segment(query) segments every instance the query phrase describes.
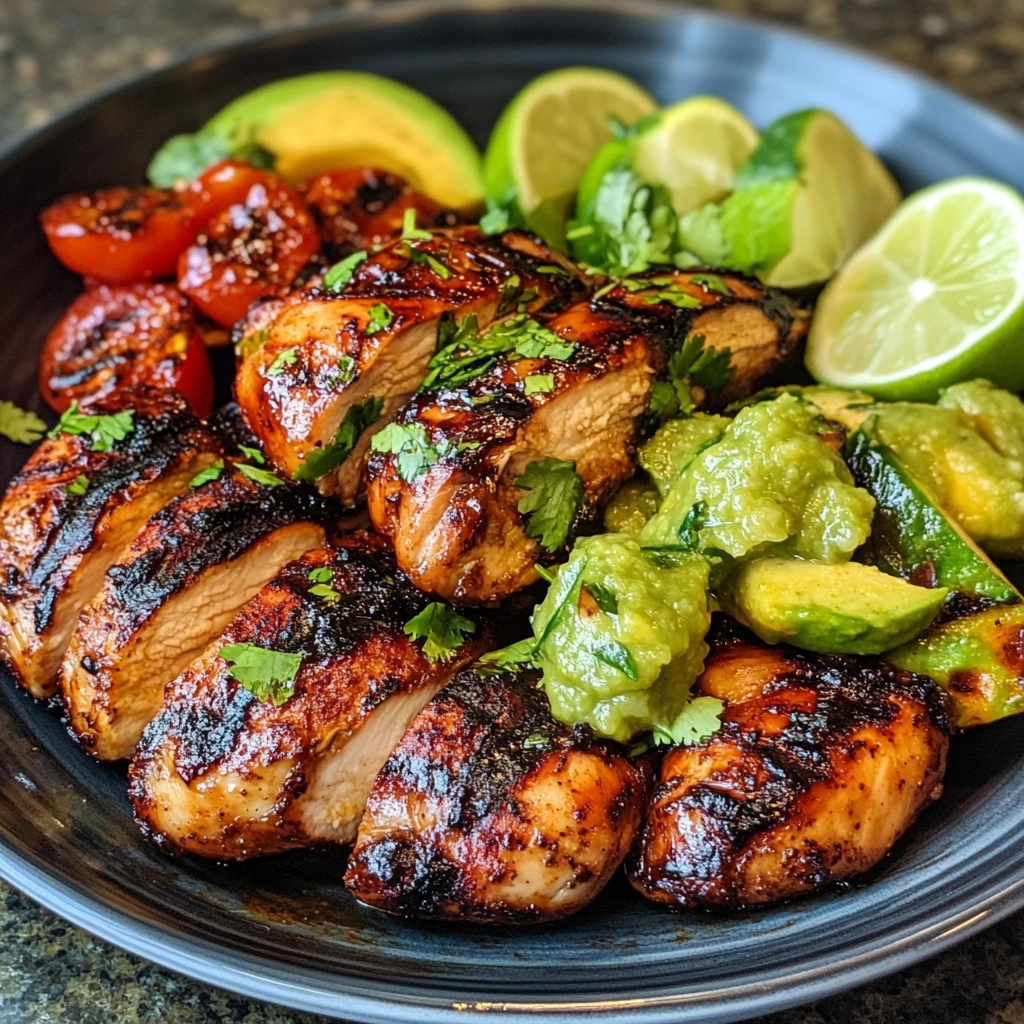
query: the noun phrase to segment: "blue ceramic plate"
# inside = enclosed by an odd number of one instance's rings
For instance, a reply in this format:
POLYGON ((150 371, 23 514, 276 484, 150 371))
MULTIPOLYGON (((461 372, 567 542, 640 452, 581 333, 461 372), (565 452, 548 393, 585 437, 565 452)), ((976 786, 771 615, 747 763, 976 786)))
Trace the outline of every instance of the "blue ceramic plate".
MULTIPOLYGON (((240 993, 312 1011, 367 1021, 453 1022, 499 1009, 518 1022, 540 1016, 569 1021, 591 1012, 613 1021, 731 1021, 827 995, 930 956, 1024 904, 1024 721, 1011 721, 954 740, 946 792, 872 878, 810 899, 751 913, 673 914, 646 904, 622 882, 613 883, 589 910, 561 926, 519 933, 399 923, 357 906, 340 885, 340 857, 305 853, 232 868, 167 858, 141 840, 132 823, 121 771, 93 762, 71 742, 58 718, 0 679, 0 874, 34 899, 107 940, 175 970, 240 993)), ((607 65, 633 76, 666 103, 699 91, 724 95, 762 125, 793 109, 820 105, 837 113, 887 161, 908 190, 952 175, 985 173, 1024 188, 1024 137, 1015 127, 940 87, 874 60, 772 27, 647 3, 400 3, 342 16, 207 54, 103 95, 21 142, 0 159, 4 236, 0 251, 0 396, 41 410, 34 384, 40 341, 78 285, 49 258, 34 219, 41 206, 65 190, 140 180, 148 156, 168 134, 192 129, 233 96, 272 78, 346 66, 394 76, 436 97, 483 142, 499 111, 520 85, 541 71, 569 64, 607 65)), ((0 441, 0 484, 6 483, 27 452, 0 441)))

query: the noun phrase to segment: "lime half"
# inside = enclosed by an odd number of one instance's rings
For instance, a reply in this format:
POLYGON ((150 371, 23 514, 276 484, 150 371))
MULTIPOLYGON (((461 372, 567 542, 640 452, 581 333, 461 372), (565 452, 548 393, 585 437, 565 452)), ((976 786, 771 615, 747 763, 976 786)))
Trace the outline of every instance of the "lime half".
POLYGON ((822 294, 812 325, 806 356, 807 367, 818 381, 849 388, 861 388, 881 398, 932 400, 941 388, 979 375, 1015 392, 1024 388, 1024 362, 1019 353, 1024 334, 1024 200, 1016 190, 989 179, 964 177, 934 185, 908 198, 878 233, 855 254, 822 294))
POLYGON ((539 76, 522 89, 505 109, 493 131, 484 158, 485 191, 491 202, 504 208, 516 204, 529 227, 551 244, 565 247, 565 221, 584 170, 594 153, 611 137, 610 116, 628 125, 657 109, 656 101, 631 78, 600 68, 570 67, 539 76))
POLYGON ((760 140, 758 132, 742 114, 726 101, 714 97, 696 96, 662 110, 653 124, 638 136, 632 167, 647 181, 667 187, 676 213, 682 215, 706 203, 721 201, 733 190, 738 168, 748 159, 760 140))

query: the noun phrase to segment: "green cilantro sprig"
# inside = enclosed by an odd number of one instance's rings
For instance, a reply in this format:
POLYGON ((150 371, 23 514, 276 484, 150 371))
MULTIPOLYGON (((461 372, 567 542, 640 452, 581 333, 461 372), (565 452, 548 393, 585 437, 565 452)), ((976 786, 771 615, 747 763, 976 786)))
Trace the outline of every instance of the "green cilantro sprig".
POLYGON ((191 480, 189 485, 190 489, 196 489, 207 483, 218 480, 222 475, 225 468, 225 460, 219 459, 199 472, 191 480))
POLYGON ((30 411, 22 409, 10 401, 2 400, 0 404, 0 435, 15 443, 22 444, 31 444, 41 439, 46 431, 45 422, 37 415, 30 411))
POLYGON ((556 551, 564 545, 578 513, 586 502, 585 488, 573 462, 551 458, 547 458, 531 463, 522 475, 515 479, 515 484, 528 492, 518 503, 518 510, 527 517, 526 535, 536 539, 550 552, 556 551))
POLYGON ((363 333, 367 335, 373 335, 390 327, 394 320, 395 316, 394 312, 384 303, 377 303, 369 309, 369 319, 363 333))
POLYGON ((250 643, 235 643, 220 648, 219 656, 229 663, 228 674, 244 688, 255 695, 259 700, 271 702, 278 707, 294 695, 296 678, 303 662, 303 654, 280 652, 250 643))
POLYGON ((367 259, 369 254, 364 250, 358 250, 330 267, 323 278, 322 286, 325 290, 336 293, 342 291, 351 281, 358 267, 367 259))
POLYGON ((323 566, 309 571, 308 578, 315 584, 308 589, 310 594, 320 598, 330 605, 337 604, 341 598, 341 594, 332 586, 334 571, 331 567, 323 566))
POLYGON ((80 474, 69 484, 64 488, 67 494, 73 496, 82 496, 87 493, 89 486, 89 480, 86 475, 80 474))
POLYGON ((307 481, 316 480, 342 465, 351 453, 363 432, 379 420, 383 409, 384 401, 383 397, 371 396, 361 403, 356 403, 349 407, 331 442, 319 449, 311 449, 293 474, 294 480, 307 481))
POLYGON ((413 640, 424 640, 423 651, 428 660, 432 662, 451 660, 464 641, 465 636, 476 632, 476 626, 472 621, 462 616, 452 607, 442 602, 432 602, 404 625, 404 632, 413 640))
POLYGON ((77 400, 64 413, 57 424, 49 433, 49 438, 55 438, 61 434, 79 435, 89 435, 92 441, 91 450, 103 452, 111 451, 115 443, 124 439, 134 430, 134 409, 129 409, 108 415, 95 415, 80 413, 77 400))
POLYGON ((444 438, 435 444, 431 443, 423 426, 417 423, 403 424, 391 422, 371 439, 371 450, 378 453, 397 455, 397 467, 399 475, 405 482, 411 483, 420 475, 436 463, 440 458, 453 452, 473 451, 480 447, 480 442, 454 442, 448 438, 444 438))
POLYGON ((717 698, 702 696, 690 700, 673 722, 663 725, 656 725, 652 732, 653 742, 657 745, 687 745, 701 742, 717 732, 721 726, 720 716, 724 708, 724 703, 717 698))
POLYGON ((278 355, 267 369, 265 375, 268 378, 274 379, 282 375, 286 367, 291 366, 296 364, 298 360, 297 353, 298 349, 296 345, 281 351, 278 355))

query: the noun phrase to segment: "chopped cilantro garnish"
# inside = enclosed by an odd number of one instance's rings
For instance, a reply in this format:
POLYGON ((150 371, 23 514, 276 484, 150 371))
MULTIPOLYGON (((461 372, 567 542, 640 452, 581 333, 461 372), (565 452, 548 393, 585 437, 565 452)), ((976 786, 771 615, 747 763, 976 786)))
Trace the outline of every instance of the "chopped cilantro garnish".
POLYGON ((326 566, 315 568, 308 573, 308 578, 315 583, 327 583, 333 581, 333 569, 326 566))
POLYGON ((394 313, 385 303, 377 303, 369 309, 369 320, 364 330, 365 335, 372 335, 388 328, 392 323, 394 319, 394 313))
POLYGON ((700 300, 693 296, 677 285, 674 284, 643 297, 645 304, 652 305, 664 302, 677 308, 684 308, 697 309, 702 307, 700 300))
POLYGON ((265 486, 271 487, 284 485, 284 481, 273 472, 250 465, 246 463, 237 463, 236 468, 246 477, 256 483, 265 486))
POLYGON ((239 444, 238 449, 252 462, 258 465, 265 465, 266 460, 262 452, 258 449, 239 444))
POLYGON ((588 582, 584 584, 585 588, 591 595, 598 606, 601 610, 608 614, 617 614, 618 610, 618 601, 616 595, 608 588, 601 584, 588 582))
POLYGON ((596 659, 618 670, 629 679, 634 681, 638 679, 638 673, 635 662, 629 649, 619 641, 608 638, 597 644, 593 649, 593 654, 596 659))
POLYGON ((419 249, 411 243, 407 246, 408 250, 408 257, 412 263, 427 266, 442 280, 448 280, 451 276, 451 270, 440 260, 433 255, 425 251, 419 249))
POLYGON ((348 285, 357 269, 368 257, 368 253, 364 249, 351 254, 329 268, 324 277, 322 286, 326 291, 338 292, 348 285))
POLYGON ((490 652, 482 656, 479 660, 482 664, 493 665, 499 668, 511 668, 533 664, 536 655, 537 641, 531 636, 498 650, 490 652))
POLYGON ((249 643, 237 643, 223 646, 219 652, 221 658, 229 663, 228 674, 260 700, 270 701, 276 706, 280 706, 294 694, 296 677, 303 661, 302 653, 287 653, 265 648, 249 643))
POLYGON ((189 485, 191 489, 195 489, 207 483, 218 480, 221 476, 225 467, 225 463, 223 459, 219 459, 202 470, 192 478, 189 485))
POLYGON ((340 593, 328 584, 322 583, 313 586, 309 589, 309 593, 324 600, 329 603, 337 603, 341 597, 340 593))
POLYGON ((46 431, 45 422, 35 413, 20 408, 11 401, 0 401, 0 435, 17 444, 30 444, 39 440, 46 431))
POLYGON ((683 550, 696 551, 699 545, 699 531, 706 525, 708 508, 706 501, 697 501, 691 507, 686 514, 678 530, 680 544, 683 550))
POLYGON ((130 409, 107 415, 90 415, 79 412, 77 400, 64 413, 57 424, 49 433, 49 437, 54 438, 63 433, 74 435, 88 434, 92 440, 91 450, 96 451, 111 451, 115 442, 125 439, 134 429, 134 410, 130 409))
POLYGON ((432 602, 404 625, 404 632, 413 640, 424 640, 423 651, 428 660, 432 662, 450 660, 464 641, 465 635, 474 633, 477 629, 473 622, 457 613, 452 607, 442 602, 432 602))
POLYGON ((356 371, 356 361, 351 355, 342 353, 338 358, 338 372, 330 376, 328 380, 328 386, 333 387, 340 387, 348 384, 354 379, 356 371))
POLYGON ((404 481, 411 483, 425 470, 436 463, 441 453, 429 441, 424 427, 419 424, 400 424, 392 422, 374 436, 371 442, 371 447, 374 452, 396 455, 399 475, 404 481))
POLYGON ((268 378, 275 378, 281 376, 287 366, 291 366, 297 364, 297 345, 281 351, 278 355, 267 369, 265 375, 268 378))
POLYGON ((537 539, 549 551, 555 551, 564 545, 578 512, 586 502, 586 494, 582 481, 576 472, 575 463, 549 457, 531 463, 523 474, 515 479, 515 485, 529 491, 518 503, 518 510, 527 517, 526 535, 537 539))
POLYGON ((691 281, 703 286, 707 291, 725 295, 731 295, 731 289, 720 276, 712 274, 695 274, 690 277, 691 281))
POLYGON ((551 738, 540 732, 533 732, 525 738, 522 745, 524 749, 544 748, 551 745, 551 738))
POLYGON ((667 369, 670 381, 656 381, 652 388, 651 411, 663 418, 691 412, 695 407, 690 387, 699 387, 708 395, 714 395, 728 383, 733 371, 731 364, 731 350, 725 349, 719 351, 712 347, 704 348, 704 335, 695 335, 686 339, 681 347, 669 357, 667 369))
POLYGON ((519 274, 512 274, 502 284, 498 305, 495 312, 495 317, 501 317, 510 312, 516 306, 521 290, 521 280, 519 274))
POLYGON ((534 394, 543 394, 552 392, 554 389, 554 378, 552 374, 531 374, 524 378, 524 391, 525 395, 530 396, 534 394))
POLYGON ((315 448, 306 453, 306 457, 293 474, 294 479, 302 481, 316 480, 342 465, 352 452, 360 436, 379 419, 383 409, 384 400, 380 397, 371 396, 361 403, 356 403, 349 407, 331 442, 321 448, 315 448))
POLYGON ((80 474, 69 484, 65 488, 66 493, 73 496, 81 496, 85 494, 89 487, 89 478, 83 474, 80 474))
POLYGON ((404 211, 403 218, 403 224, 401 236, 403 240, 429 240, 432 236, 430 231, 417 228, 416 224, 417 212, 415 208, 409 207, 404 211))
POLYGON ((657 745, 684 745, 698 743, 717 732, 721 725, 720 716, 724 708, 723 701, 712 697, 697 697, 691 699, 672 723, 664 726, 656 724, 652 734, 653 742, 657 745))

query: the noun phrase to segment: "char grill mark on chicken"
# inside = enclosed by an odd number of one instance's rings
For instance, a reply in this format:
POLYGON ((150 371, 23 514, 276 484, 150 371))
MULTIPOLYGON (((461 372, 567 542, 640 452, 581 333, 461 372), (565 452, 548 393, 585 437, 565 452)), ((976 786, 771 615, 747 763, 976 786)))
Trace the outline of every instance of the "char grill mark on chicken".
POLYGON ((414 210, 418 228, 446 228, 455 226, 460 221, 457 214, 414 190, 402 177, 368 166, 327 172, 314 177, 303 187, 303 197, 315 216, 327 252, 334 261, 354 251, 365 250, 393 241, 401 235, 407 210, 414 210))
POLYGON ((948 745, 948 720, 944 698, 929 679, 890 668, 875 659, 817 655, 764 645, 717 615, 711 653, 698 686, 701 693, 727 701, 720 731, 698 745, 675 748, 667 753, 629 869, 632 884, 650 899, 690 907, 755 905, 792 897, 859 874, 877 864, 920 812, 940 795, 948 745))
MULTIPOLYGON (((793 357, 810 324, 810 313, 797 305, 786 293, 765 286, 752 278, 724 271, 693 270, 677 271, 649 271, 636 277, 634 287, 617 286, 601 298, 601 302, 628 309, 658 319, 674 344, 686 337, 702 336, 706 347, 730 351, 731 374, 724 388, 712 397, 717 407, 751 394, 769 377, 793 357), (680 304, 689 301, 700 304, 692 307, 680 304), (635 287, 645 281, 649 287, 635 287)), ((698 393, 698 404, 707 404, 698 393)))
POLYGON ((404 625, 426 607, 428 600, 398 571, 384 541, 372 534, 349 534, 335 547, 312 552, 286 567, 243 608, 220 637, 168 687, 161 710, 146 729, 131 766, 129 792, 142 830, 166 849, 232 861, 320 842, 352 842, 373 778, 420 708, 459 668, 490 645, 489 631, 480 623, 448 661, 429 662, 420 644, 405 636, 404 625), (232 678, 221 648, 242 643, 302 656, 292 694, 279 705, 259 698, 232 678), (330 569, 329 583, 318 583, 325 569, 330 569))
POLYGON ((286 563, 323 544, 326 526, 337 518, 339 509, 310 489, 258 484, 231 468, 215 479, 177 498, 151 518, 121 558, 108 569, 101 592, 84 608, 62 664, 61 683, 71 727, 87 750, 102 761, 130 758, 143 729, 160 707, 165 686, 195 659, 239 611, 286 563))
POLYGON ((441 316, 474 314, 481 325, 489 323, 503 303, 518 297, 530 311, 561 308, 584 291, 580 275, 559 256, 518 231, 499 238, 484 237, 476 228, 463 228, 412 241, 399 241, 368 257, 338 294, 315 285, 274 305, 257 306, 241 334, 242 358, 235 381, 236 397, 253 432, 260 438, 270 459, 287 475, 315 481, 320 490, 351 503, 358 489, 362 455, 372 433, 384 426, 420 384, 434 355, 441 316))
POLYGON ((10 485, 0 506, 0 654, 24 687, 35 697, 48 697, 57 689, 59 665, 82 607, 100 590, 106 570, 131 543, 142 524, 169 500, 186 490, 195 473, 212 464, 221 452, 217 438, 198 422, 178 393, 137 386, 82 406, 82 413, 110 415, 133 410, 132 430, 109 451, 94 451, 91 435, 63 433, 43 441, 10 485))
POLYGON ((344 880, 360 901, 392 914, 433 919, 467 920, 487 924, 527 924, 563 917, 580 910, 594 898, 624 860, 641 819, 647 780, 645 764, 628 760, 616 744, 597 740, 584 726, 571 730, 552 719, 546 696, 536 688, 538 672, 500 673, 468 668, 423 708, 375 779, 344 880))
POLYGON ((393 541, 399 565, 419 587, 457 602, 494 603, 537 580, 535 563, 546 555, 517 506, 525 493, 515 482, 533 462, 549 457, 574 463, 590 503, 599 504, 633 473, 634 440, 649 403, 652 376, 665 361, 657 324, 628 310, 582 302, 546 321, 546 328, 573 351, 565 358, 522 358, 514 351, 500 357, 490 369, 468 382, 418 393, 396 418, 396 424, 422 430, 437 460, 411 478, 400 453, 372 453, 367 466, 367 505, 374 527, 393 541), (529 380, 551 376, 551 387, 527 393, 529 380))

